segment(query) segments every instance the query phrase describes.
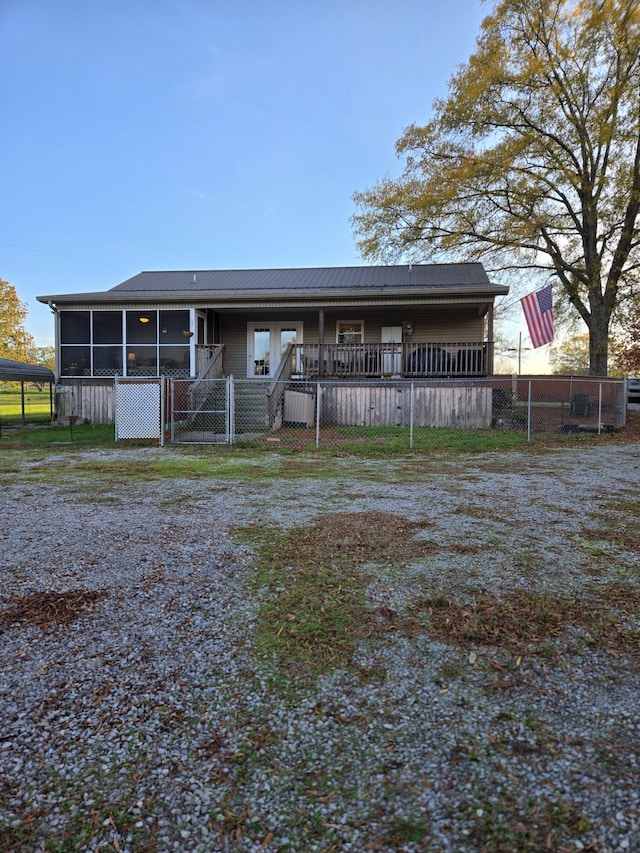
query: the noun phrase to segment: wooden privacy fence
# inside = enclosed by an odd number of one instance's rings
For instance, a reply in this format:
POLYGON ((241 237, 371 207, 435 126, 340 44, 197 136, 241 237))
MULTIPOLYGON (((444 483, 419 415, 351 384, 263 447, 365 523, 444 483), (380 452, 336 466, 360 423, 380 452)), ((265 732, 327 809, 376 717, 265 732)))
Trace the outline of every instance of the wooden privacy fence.
POLYGON ((411 383, 400 385, 376 385, 355 387, 347 385, 328 384, 321 386, 322 401, 320 418, 321 423, 345 426, 364 426, 376 427, 387 426, 408 427, 412 424, 416 427, 453 427, 473 429, 487 428, 491 423, 491 386, 423 386, 411 383))

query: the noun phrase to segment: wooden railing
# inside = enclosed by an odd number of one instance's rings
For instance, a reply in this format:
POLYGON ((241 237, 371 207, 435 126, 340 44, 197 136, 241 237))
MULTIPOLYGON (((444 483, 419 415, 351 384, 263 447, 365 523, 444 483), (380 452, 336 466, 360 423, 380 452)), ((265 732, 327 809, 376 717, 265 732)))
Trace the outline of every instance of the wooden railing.
POLYGON ((223 359, 224 345, 218 344, 214 345, 196 345, 195 349, 196 357, 196 375, 199 380, 219 378, 223 373, 223 359))
POLYGON ((294 344, 297 355, 295 362, 301 365, 301 375, 303 379, 326 378, 374 378, 397 376, 405 378, 422 377, 474 377, 487 376, 490 372, 493 342, 410 342, 397 343, 351 344, 294 344))
POLYGON ((267 392, 267 407, 268 421, 270 425, 274 425, 277 419, 278 413, 282 411, 284 395, 285 384, 291 377, 294 371, 297 359, 293 344, 289 344, 280 363, 267 392))

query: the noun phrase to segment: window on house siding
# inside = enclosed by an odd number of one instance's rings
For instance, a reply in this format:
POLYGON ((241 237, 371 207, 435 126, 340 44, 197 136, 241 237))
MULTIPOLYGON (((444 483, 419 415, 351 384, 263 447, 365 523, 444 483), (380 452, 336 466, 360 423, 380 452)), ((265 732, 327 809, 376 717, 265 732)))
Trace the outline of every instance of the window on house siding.
POLYGON ((336 340, 338 344, 350 344, 363 342, 363 321, 338 321, 336 328, 336 340))

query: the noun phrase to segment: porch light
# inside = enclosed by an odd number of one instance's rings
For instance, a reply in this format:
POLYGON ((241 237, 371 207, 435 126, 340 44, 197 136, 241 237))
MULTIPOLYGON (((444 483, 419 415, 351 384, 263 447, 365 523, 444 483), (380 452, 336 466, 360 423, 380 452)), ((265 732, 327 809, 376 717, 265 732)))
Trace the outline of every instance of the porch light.
POLYGON ((138 321, 144 324, 145 324, 151 321, 150 320, 149 318, 145 316, 141 316, 138 321))
POLYGON ((136 356, 134 352, 130 352, 127 356, 128 361, 132 363, 135 361, 136 356))

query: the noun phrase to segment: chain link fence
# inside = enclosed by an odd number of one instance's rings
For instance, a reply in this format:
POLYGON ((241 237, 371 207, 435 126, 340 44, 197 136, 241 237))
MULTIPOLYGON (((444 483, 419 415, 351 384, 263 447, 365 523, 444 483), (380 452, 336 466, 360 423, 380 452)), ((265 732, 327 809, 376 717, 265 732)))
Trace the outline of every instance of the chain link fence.
POLYGON ((296 450, 312 447, 351 451, 362 449, 417 450, 449 445, 464 446, 465 439, 472 444, 473 436, 502 435, 501 444, 508 444, 510 435, 520 442, 537 440, 551 434, 610 433, 624 426, 626 418, 626 392, 624 380, 583 377, 525 377, 497 376, 479 380, 399 381, 370 382, 324 381, 316 382, 218 379, 210 380, 171 380, 167 393, 168 430, 172 443, 214 443, 296 450))

